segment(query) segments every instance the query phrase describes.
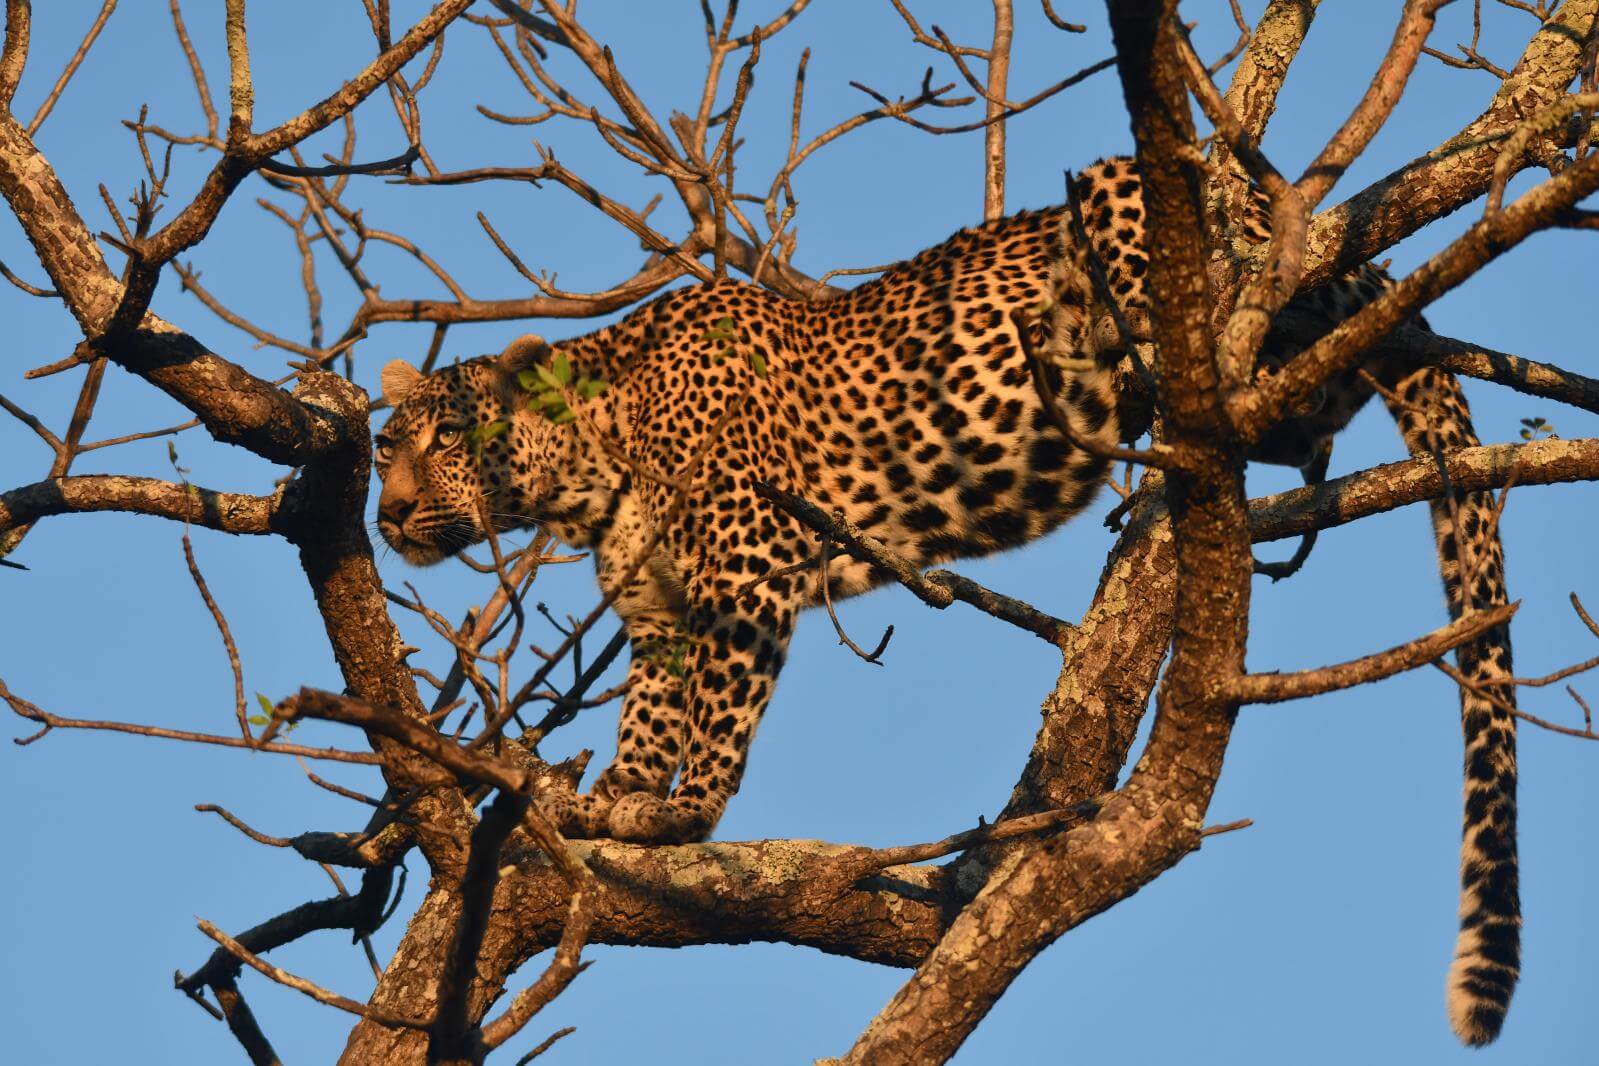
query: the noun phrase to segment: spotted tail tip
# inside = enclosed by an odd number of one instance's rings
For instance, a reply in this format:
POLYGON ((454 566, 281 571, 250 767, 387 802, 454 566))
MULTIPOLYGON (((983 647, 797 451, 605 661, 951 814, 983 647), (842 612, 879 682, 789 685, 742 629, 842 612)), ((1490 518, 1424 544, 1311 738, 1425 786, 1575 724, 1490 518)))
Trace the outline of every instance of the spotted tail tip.
MULTIPOLYGON (((1518 968, 1510 958, 1496 961, 1489 955, 1500 954, 1479 941, 1477 930, 1462 930, 1462 942, 1450 970, 1447 985, 1447 1006, 1451 1027, 1462 1043, 1470 1047, 1481 1047, 1493 1042, 1500 1034, 1518 976, 1518 968)), ((1517 931, 1513 927, 1501 933, 1514 937, 1517 931)), ((1516 950, 1513 939, 1509 948, 1516 950)))

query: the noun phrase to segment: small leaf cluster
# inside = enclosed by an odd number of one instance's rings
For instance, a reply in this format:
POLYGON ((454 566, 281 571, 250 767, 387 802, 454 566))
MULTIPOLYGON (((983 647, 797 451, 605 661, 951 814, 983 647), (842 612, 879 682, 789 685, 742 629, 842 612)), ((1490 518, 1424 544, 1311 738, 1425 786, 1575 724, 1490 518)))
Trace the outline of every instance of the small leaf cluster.
MULTIPOLYGON (((726 359, 733 351, 733 342, 737 339, 735 318, 725 315, 713 322, 712 326, 698 339, 702 342, 720 342, 724 347, 715 355, 718 361, 726 359)), ((760 352, 752 349, 747 357, 752 370, 759 378, 767 377, 767 362, 760 352)))
POLYGON ((567 402, 567 389, 583 400, 591 400, 608 389, 608 382, 582 375, 574 378, 574 371, 568 356, 560 352, 548 366, 540 365, 518 372, 518 382, 521 388, 529 394, 528 409, 540 412, 553 423, 559 425, 571 423, 577 418, 567 402))
POLYGON ((634 648, 634 656, 652 662, 659 666, 670 676, 681 679, 685 676, 687 656, 694 646, 694 640, 685 634, 671 637, 653 637, 640 642, 634 648))
POLYGON ((1556 439, 1558 436, 1553 425, 1541 417, 1534 417, 1520 419, 1521 428, 1520 436, 1523 440, 1556 439))
POLYGON ((485 445, 508 432, 509 428, 509 422, 505 420, 497 420, 472 427, 467 433, 467 439, 474 449, 480 452, 485 445))
MULTIPOLYGON (((250 725, 258 727, 267 727, 277 718, 273 702, 263 694, 257 691, 256 698, 263 713, 248 716, 247 721, 250 725)), ((288 723, 286 731, 291 732, 297 727, 299 721, 292 721, 288 723)))

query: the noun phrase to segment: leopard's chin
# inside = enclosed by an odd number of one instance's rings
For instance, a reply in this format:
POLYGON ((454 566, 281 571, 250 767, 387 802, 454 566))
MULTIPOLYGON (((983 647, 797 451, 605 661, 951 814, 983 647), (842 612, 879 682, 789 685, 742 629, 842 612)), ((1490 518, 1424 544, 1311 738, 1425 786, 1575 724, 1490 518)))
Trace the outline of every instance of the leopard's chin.
POLYGON ((379 531, 385 542, 405 561, 416 567, 430 567, 449 559, 471 545, 456 541, 444 544, 412 538, 396 528, 381 525, 379 531))

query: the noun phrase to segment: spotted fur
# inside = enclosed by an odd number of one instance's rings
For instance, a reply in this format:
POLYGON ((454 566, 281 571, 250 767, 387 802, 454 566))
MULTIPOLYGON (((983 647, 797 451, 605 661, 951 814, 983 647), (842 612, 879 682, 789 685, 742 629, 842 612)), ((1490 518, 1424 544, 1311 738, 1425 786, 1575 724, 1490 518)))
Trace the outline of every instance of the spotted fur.
MULTIPOLYGON (((1130 356, 1116 318, 1135 335, 1148 327, 1141 187, 1131 160, 1110 159, 1083 171, 1074 187, 1085 245, 1067 207, 1023 213, 963 231, 850 293, 813 304, 787 300, 755 286, 727 281, 672 291, 601 331, 551 346, 527 337, 500 355, 473 359, 423 377, 401 362, 384 369, 384 389, 396 411, 378 438, 381 534, 409 561, 430 564, 483 537, 485 521, 505 530, 536 524, 595 554, 601 587, 614 596, 633 648, 615 759, 589 790, 551 812, 568 834, 645 841, 700 840, 713 829, 743 775, 749 744, 781 670, 797 611, 820 600, 814 573, 768 575, 811 559, 815 538, 753 491, 757 478, 836 510, 920 567, 999 551, 1041 537, 1086 507, 1106 474, 1106 463, 1067 440, 1041 405, 1011 313, 1023 312, 1077 439, 1110 443, 1147 429, 1148 404, 1115 382, 1130 356), (518 374, 558 355, 610 389, 580 406, 580 425, 557 425, 529 407, 518 374), (472 428, 504 422, 506 432, 473 442, 472 428), (690 483, 686 505, 674 507, 673 481, 690 483), (1116 309, 1096 300, 1096 266, 1116 309)), ((1486 700, 1466 695, 1467 783, 1461 942, 1451 982, 1450 1011, 1462 1039, 1479 1044, 1496 1034, 1516 975, 1513 719, 1486 700)), ((1466 493, 1432 509, 1452 614, 1505 601, 1491 497, 1466 493)), ((1392 387, 1405 440, 1419 451, 1475 443, 1463 398, 1451 376, 1431 369, 1400 378, 1371 363, 1365 368, 1392 387)), ((1373 394, 1364 376, 1345 374, 1261 442, 1254 458, 1314 468, 1334 434, 1373 394)), ((1366 268, 1295 299, 1294 308, 1322 313, 1330 325, 1366 304, 1387 281, 1366 268)), ((1463 668, 1479 683, 1509 676, 1509 635, 1499 631, 1460 654, 1463 668)), ((853 559, 833 557, 826 579, 835 599, 885 582, 887 575, 853 559)), ((1294 349, 1270 342, 1260 356, 1262 373, 1282 363, 1294 349)), ((1266 238, 1263 214, 1245 222, 1252 239, 1266 238)))

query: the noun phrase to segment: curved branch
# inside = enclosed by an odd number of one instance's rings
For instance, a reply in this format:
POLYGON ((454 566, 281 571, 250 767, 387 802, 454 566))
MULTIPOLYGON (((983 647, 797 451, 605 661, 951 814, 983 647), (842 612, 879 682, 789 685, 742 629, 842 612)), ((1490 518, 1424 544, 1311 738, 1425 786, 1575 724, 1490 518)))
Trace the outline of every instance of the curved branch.
POLYGON ((1384 651, 1332 666, 1289 673, 1248 674, 1231 679, 1227 686, 1230 697, 1240 703, 1268 703, 1307 698, 1384 679, 1424 665, 1457 648, 1498 625, 1508 623, 1519 607, 1519 601, 1489 610, 1468 614, 1420 638, 1384 651))

